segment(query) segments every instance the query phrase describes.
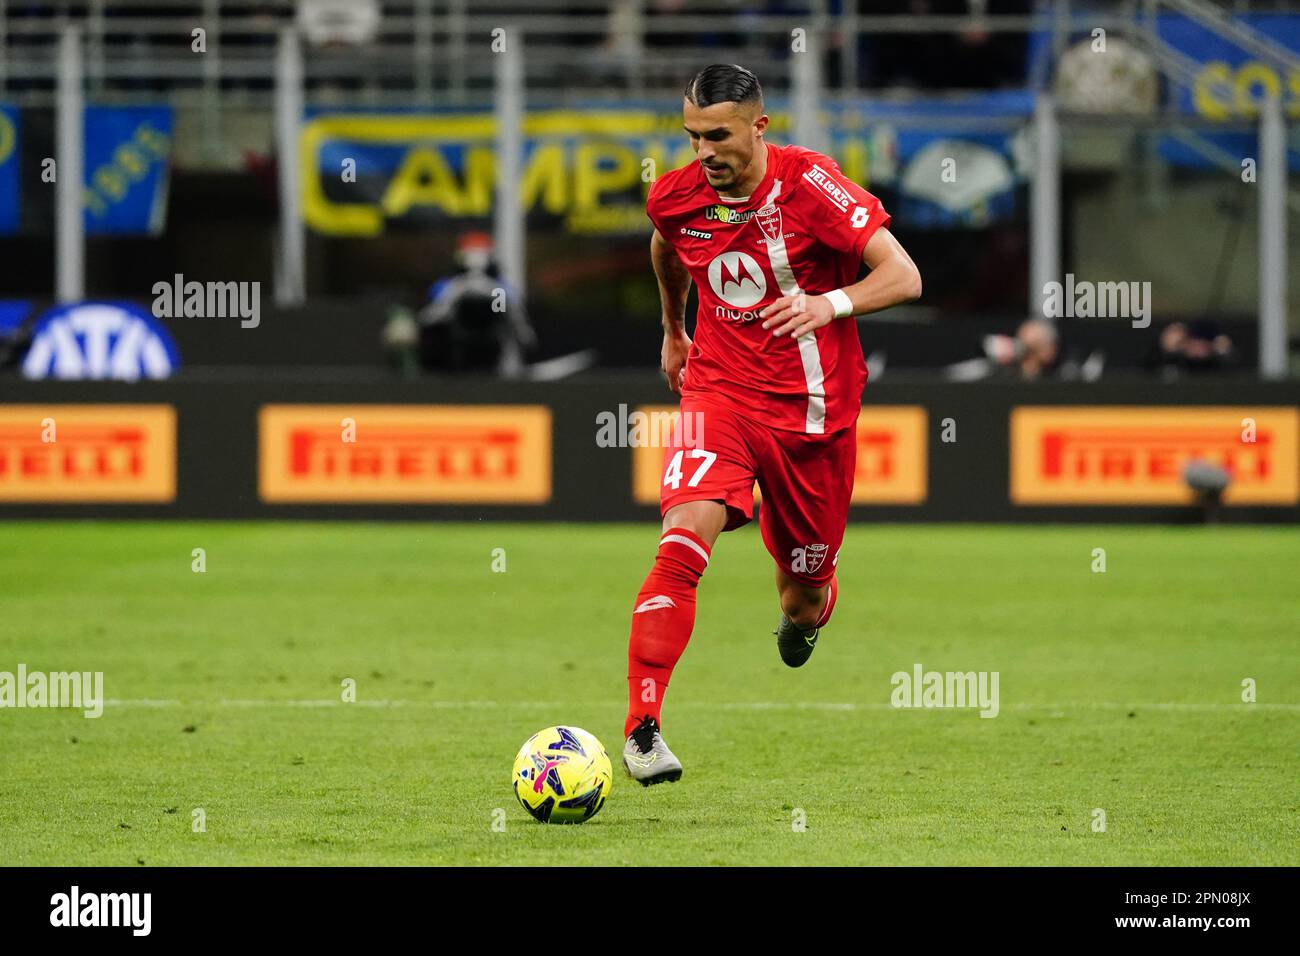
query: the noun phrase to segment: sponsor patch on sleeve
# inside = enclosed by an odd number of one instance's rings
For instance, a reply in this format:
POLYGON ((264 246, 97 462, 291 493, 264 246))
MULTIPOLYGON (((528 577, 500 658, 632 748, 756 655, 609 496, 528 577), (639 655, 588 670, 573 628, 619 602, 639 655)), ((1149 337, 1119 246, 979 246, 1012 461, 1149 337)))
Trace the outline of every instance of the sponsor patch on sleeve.
POLYGON ((853 204, 853 199, 849 192, 840 186, 835 180, 833 176, 814 163, 810 168, 803 173, 803 178, 814 186, 819 194, 838 210, 846 213, 853 204))

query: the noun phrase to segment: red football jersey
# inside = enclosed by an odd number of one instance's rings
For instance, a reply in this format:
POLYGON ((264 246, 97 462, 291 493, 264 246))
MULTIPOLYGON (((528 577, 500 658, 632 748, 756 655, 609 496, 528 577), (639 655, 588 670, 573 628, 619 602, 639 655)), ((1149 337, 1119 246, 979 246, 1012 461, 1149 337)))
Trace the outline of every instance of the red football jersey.
POLYGON ((828 433, 852 425, 858 413, 867 372, 855 320, 848 316, 796 339, 763 329, 757 313, 782 295, 819 294, 854 283, 865 244, 876 230, 891 221, 879 200, 846 177, 831 158, 804 147, 767 145, 767 169, 761 185, 746 199, 724 199, 710 186, 698 161, 657 178, 647 197, 647 215, 685 264, 696 286, 699 306, 686 368, 683 395, 721 401, 738 412, 773 427, 809 433, 828 433))

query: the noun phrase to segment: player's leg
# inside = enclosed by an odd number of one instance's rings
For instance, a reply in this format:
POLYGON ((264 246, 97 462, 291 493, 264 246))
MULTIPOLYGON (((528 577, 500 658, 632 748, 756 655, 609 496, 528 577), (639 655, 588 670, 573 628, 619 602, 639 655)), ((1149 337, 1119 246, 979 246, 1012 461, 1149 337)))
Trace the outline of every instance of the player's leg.
POLYGON ((654 563, 637 595, 632 615, 629 645, 629 707, 625 722, 625 737, 648 716, 658 723, 669 679, 693 631, 696 606, 696 590, 710 558, 715 541, 727 522, 727 510, 722 500, 685 501, 670 508, 665 514, 654 563))
POLYGON ((829 623, 840 590, 834 574, 846 527, 856 461, 856 430, 851 427, 829 436, 769 432, 760 461, 759 482, 763 497, 760 516, 762 536, 777 565, 776 581, 782 612, 776 633, 779 653, 787 666, 800 667, 811 657, 822 628, 829 623))
POLYGON ((776 566, 776 585, 783 616, 799 627, 805 629, 816 628, 830 601, 832 585, 812 586, 795 579, 781 565, 776 566))
POLYGON ((777 587, 783 615, 775 631, 779 654, 788 666, 797 667, 806 662, 814 649, 822 627, 829 622, 839 584, 834 577, 825 585, 813 586, 795 579, 778 564, 777 571, 777 587))
POLYGON ((683 413, 701 413, 705 426, 686 433, 686 439, 665 449, 661 504, 663 522, 654 563, 634 602, 630 631, 628 661, 629 704, 625 724, 624 764, 631 776, 646 784, 679 779, 682 765, 663 742, 660 730, 663 701, 671 675, 691 636, 694 627, 697 587, 711 556, 713 545, 721 532, 749 521, 752 511, 753 464, 729 414, 710 408, 702 409, 683 401, 683 413))

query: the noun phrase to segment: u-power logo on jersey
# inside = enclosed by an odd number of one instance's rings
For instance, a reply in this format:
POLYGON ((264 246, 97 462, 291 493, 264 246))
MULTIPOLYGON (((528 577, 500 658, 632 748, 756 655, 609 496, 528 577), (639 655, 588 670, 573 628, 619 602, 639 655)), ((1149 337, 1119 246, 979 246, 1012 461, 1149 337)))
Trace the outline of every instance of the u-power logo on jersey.
POLYGON ((762 301, 767 291, 766 280, 762 268, 754 258, 746 253, 732 250, 722 253, 709 264, 708 275, 712 290, 717 297, 734 308, 729 310, 721 306, 715 306, 715 317, 747 322, 754 320, 758 313, 746 310, 762 301))

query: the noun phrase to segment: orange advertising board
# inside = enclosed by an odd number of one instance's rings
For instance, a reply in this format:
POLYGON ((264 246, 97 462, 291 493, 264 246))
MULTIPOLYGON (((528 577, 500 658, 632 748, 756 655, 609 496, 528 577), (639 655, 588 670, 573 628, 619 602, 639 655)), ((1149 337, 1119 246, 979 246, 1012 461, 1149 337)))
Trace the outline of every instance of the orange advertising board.
POLYGON ((176 492, 176 414, 171 405, 51 405, 7 405, 0 408, 0 501, 31 503, 173 502, 176 492))
POLYGON ((926 500, 928 476, 927 465, 927 412, 922 406, 875 406, 862 409, 857 426, 857 456, 854 488, 851 499, 853 504, 920 504, 926 500))
MULTIPOLYGON (((857 426, 857 455, 854 488, 851 500, 853 504, 919 504, 927 499, 927 412, 921 406, 876 406, 862 409, 857 426)), ((641 447, 633 448, 633 498, 639 504, 657 504, 660 499, 660 485, 663 475, 663 447, 641 447)), ((638 409, 648 417, 666 414, 677 415, 675 406, 645 406, 638 409)))
POLYGON ((506 405, 462 406, 417 405, 265 405, 259 411, 259 496, 267 503, 442 503, 541 504, 551 498, 551 411, 544 406, 506 405))
POLYGON ((1293 407, 1259 406, 1154 406, 1130 407, 1070 406, 1030 406, 1013 409, 1010 419, 1011 474, 1010 497, 1015 504, 1190 504, 1195 498, 1182 476, 1187 463, 1196 459, 1224 467, 1233 477, 1223 498, 1226 504, 1295 505, 1300 499, 1300 411, 1293 407))

